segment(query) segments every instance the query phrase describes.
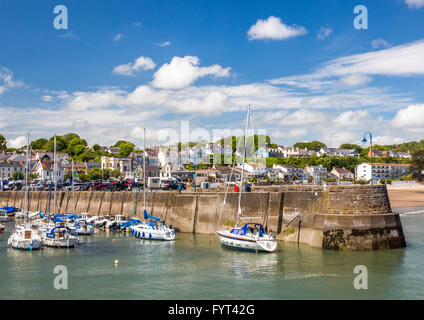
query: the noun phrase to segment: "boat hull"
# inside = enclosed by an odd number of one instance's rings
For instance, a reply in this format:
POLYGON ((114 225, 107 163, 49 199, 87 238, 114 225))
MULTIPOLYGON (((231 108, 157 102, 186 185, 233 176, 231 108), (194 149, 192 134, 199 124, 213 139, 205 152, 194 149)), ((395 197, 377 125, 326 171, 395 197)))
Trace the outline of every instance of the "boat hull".
POLYGON ((62 248, 72 248, 76 247, 77 243, 77 239, 72 239, 74 238, 68 239, 57 239, 49 238, 45 237, 43 240, 43 243, 45 247, 62 248))
POLYGON ((19 239, 12 237, 10 239, 9 237, 8 245, 15 249, 26 250, 37 250, 41 248, 43 243, 39 240, 33 239, 19 239))
POLYGON ((217 231, 218 236, 220 240, 221 245, 227 248, 244 251, 263 252, 271 252, 275 251, 277 246, 277 242, 273 239, 268 238, 266 239, 258 239, 253 237, 243 236, 237 236, 233 235, 229 232, 225 231, 217 231))
POLYGON ((171 241, 175 240, 175 231, 173 230, 158 230, 146 228, 144 228, 137 226, 132 226, 131 228, 130 226, 131 234, 137 238, 150 240, 154 240, 171 241))

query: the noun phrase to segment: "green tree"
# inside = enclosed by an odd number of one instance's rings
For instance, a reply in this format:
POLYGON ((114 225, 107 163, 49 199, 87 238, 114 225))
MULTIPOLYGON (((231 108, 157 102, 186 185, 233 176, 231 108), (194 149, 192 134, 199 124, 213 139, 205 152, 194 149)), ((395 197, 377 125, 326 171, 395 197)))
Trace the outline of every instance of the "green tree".
POLYGON ((17 171, 13 173, 12 176, 13 180, 21 180, 25 179, 25 177, 24 173, 20 171, 17 171))
POLYGON ((119 146, 119 155, 125 157, 129 155, 133 150, 134 148, 134 144, 130 143, 131 142, 127 142, 122 144, 119 146))
POLYGON ((87 145, 87 144, 86 140, 79 138, 74 138, 68 143, 67 147, 68 153, 72 155, 76 154, 80 154, 84 150, 87 145), (77 149, 81 152, 75 152, 75 150, 77 146, 83 146, 84 147, 81 151, 81 148, 80 147, 77 149))
POLYGON ((100 150, 100 145, 98 144, 94 144, 92 147, 92 148, 95 152, 99 152, 100 150))
POLYGON ((44 138, 40 138, 36 140, 31 142, 30 145, 30 147, 34 150, 45 150, 46 146, 46 145, 48 142, 48 140, 44 138))
MULTIPOLYGON (((56 146, 57 152, 61 152, 66 150, 67 146, 66 142, 64 140, 61 136, 56 136, 56 146)), ((46 142, 45 148, 47 151, 52 152, 54 151, 54 137, 51 137, 47 143, 46 142)))
POLYGON ((114 145, 114 147, 119 147, 123 144, 128 142, 124 140, 118 140, 114 145))
POLYGON ((362 150, 362 147, 358 145, 354 144, 343 144, 338 148, 343 149, 353 149, 357 151, 359 154, 362 150))
POLYGON ((60 136, 62 141, 65 143, 66 147, 67 148, 72 140, 74 139, 78 139, 81 137, 78 134, 74 133, 67 133, 67 134, 60 136))
POLYGON ((119 169, 113 169, 115 170, 111 170, 110 175, 110 176, 115 178, 119 178, 121 174, 119 169))
POLYGON ((102 179, 102 170, 99 168, 94 168, 88 172, 88 179, 91 180, 98 180, 102 179))
POLYGON ((293 145, 294 147, 303 149, 307 148, 309 150, 319 151, 321 148, 325 148, 326 146, 325 144, 319 141, 313 141, 311 142, 299 142, 293 145))
POLYGON ((422 149, 413 152, 411 162, 411 169, 413 173, 414 178, 418 179, 419 181, 423 180, 423 175, 422 171, 424 170, 424 149, 422 149))
POLYGON ((76 155, 78 156, 82 153, 83 153, 86 147, 84 145, 80 144, 76 146, 72 149, 72 155, 76 155))
POLYGON ((0 151, 3 151, 7 149, 7 142, 6 138, 2 135, 0 133, 0 151))

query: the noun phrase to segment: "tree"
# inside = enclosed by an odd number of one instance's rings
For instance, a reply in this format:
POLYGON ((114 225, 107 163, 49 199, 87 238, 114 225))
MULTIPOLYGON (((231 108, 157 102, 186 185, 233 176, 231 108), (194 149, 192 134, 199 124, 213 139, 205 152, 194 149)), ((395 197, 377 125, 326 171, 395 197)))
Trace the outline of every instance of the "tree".
POLYGON ((15 180, 23 180, 25 177, 24 173, 21 172, 21 171, 17 171, 12 174, 12 178, 15 180))
POLYGON ((34 172, 30 173, 30 179, 33 180, 38 179, 39 175, 39 173, 37 172, 34 172))
POLYGON ((318 151, 322 148, 325 148, 326 146, 325 144, 319 141, 314 141, 310 142, 299 142, 293 145, 294 147, 302 149, 308 148, 306 149, 310 150, 318 151))
POLYGON ((0 151, 3 151, 7 149, 7 141, 4 136, 0 134, 0 151))
POLYGON ((91 170, 90 170, 87 175, 89 180, 98 180, 102 179, 102 170, 99 168, 95 168, 91 170))
POLYGON ((119 147, 123 144, 128 142, 124 140, 118 140, 114 145, 114 147, 119 147))
POLYGON ((96 152, 100 151, 100 145, 98 144, 94 144, 92 147, 92 149, 96 152))
POLYGON ((82 153, 87 145, 87 144, 86 140, 79 138, 74 138, 68 143, 67 147, 68 153, 72 155, 76 154, 78 155, 82 153), (82 146, 83 146, 83 148, 79 147, 82 146), (78 152, 75 151, 78 150, 78 152), (79 148, 76 148, 77 147, 79 148))
POLYGON ((120 170, 118 169, 113 169, 115 170, 111 170, 110 175, 111 177, 118 178, 121 176, 120 170))
POLYGON ((46 147, 47 142, 48 144, 48 140, 44 138, 40 138, 36 140, 31 142, 30 145, 33 150, 44 150, 46 147))
POLYGON ((414 152, 413 151, 411 162, 411 169, 413 173, 414 178, 415 178, 421 181, 423 179, 424 161, 424 149, 422 149, 414 152))
POLYGON ((73 133, 68 133, 66 134, 62 136, 61 137, 61 138, 65 143, 67 147, 71 141, 76 138, 80 138, 81 137, 77 134, 73 133))
MULTIPOLYGON (((61 136, 56 136, 56 146, 57 152, 60 152, 66 150, 67 146, 67 144, 63 139, 61 136)), ((45 149, 48 151, 53 152, 54 150, 54 137, 51 137, 45 146, 45 149)))
POLYGON ((125 142, 119 146, 119 152, 120 156, 126 157, 127 156, 132 152, 134 148, 134 144, 133 144, 129 142, 125 142))
POLYGON ((83 153, 83 152, 86 148, 86 146, 82 145, 78 145, 74 147, 71 154, 74 155, 79 155, 83 153))
POLYGON ((343 144, 338 148, 343 149, 355 149, 359 154, 362 150, 362 147, 358 145, 354 144, 343 144))

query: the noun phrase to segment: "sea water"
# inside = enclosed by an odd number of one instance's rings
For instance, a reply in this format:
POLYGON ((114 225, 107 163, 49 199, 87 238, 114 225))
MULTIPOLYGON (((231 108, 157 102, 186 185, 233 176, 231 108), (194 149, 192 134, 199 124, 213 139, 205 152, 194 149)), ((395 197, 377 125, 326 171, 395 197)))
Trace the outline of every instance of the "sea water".
POLYGON ((177 233, 175 242, 162 242, 137 239, 124 233, 99 231, 90 236, 81 236, 81 245, 73 249, 46 248, 32 252, 15 250, 7 247, 7 240, 14 227, 14 222, 6 223, 7 228, 0 236, 0 299, 424 299, 424 208, 398 208, 406 237, 407 248, 402 249, 360 252, 354 251, 339 252, 319 249, 300 244, 279 242, 276 253, 256 253, 236 251, 221 247, 217 236, 177 233), (366 266, 368 274, 368 290, 357 290, 354 286, 355 273, 354 268, 358 265, 366 266), (62 272, 54 273, 55 266, 64 266, 67 271, 67 289, 55 289, 55 278, 66 276, 62 272))

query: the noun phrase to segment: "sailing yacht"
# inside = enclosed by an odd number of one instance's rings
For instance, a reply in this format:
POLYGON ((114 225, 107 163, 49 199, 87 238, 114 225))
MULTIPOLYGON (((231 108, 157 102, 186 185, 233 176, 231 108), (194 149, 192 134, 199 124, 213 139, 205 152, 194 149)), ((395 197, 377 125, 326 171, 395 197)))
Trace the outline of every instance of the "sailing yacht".
POLYGON ((56 225, 43 234, 43 242, 44 246, 48 247, 61 248, 74 248, 78 243, 79 245, 79 240, 76 235, 75 231, 73 232, 70 228, 66 226, 64 220, 60 219, 56 214, 56 203, 57 181, 57 170, 56 147, 56 134, 54 137, 54 167, 53 171, 54 179, 54 216, 56 216, 53 221, 56 225))
POLYGON ((241 177, 240 182, 238 202, 237 220, 234 228, 230 230, 224 229, 218 229, 219 222, 222 215, 226 197, 230 186, 228 185, 216 229, 217 234, 220 240, 221 245, 232 249, 259 252, 274 252, 278 244, 274 238, 274 234, 266 232, 262 224, 258 223, 250 222, 245 223, 243 227, 239 227, 240 220, 251 220, 260 219, 260 217, 242 217, 242 212, 241 203, 243 180, 245 160, 246 158, 246 149, 247 131, 249 122, 249 118, 251 115, 251 108, 249 105, 247 112, 244 140, 244 147, 241 177))
POLYGON ((144 127, 143 148, 143 190, 144 212, 144 222, 137 223, 137 221, 132 225, 129 226, 130 231, 133 236, 143 239, 172 241, 175 240, 175 232, 172 228, 167 226, 164 221, 161 221, 161 219, 147 213, 146 206, 146 182, 147 182, 145 174, 145 154, 146 150, 145 145, 145 129, 144 127))
POLYGON ((28 209, 29 204, 28 193, 28 186, 29 164, 29 134, 28 132, 27 141, 27 157, 25 177, 25 206, 24 211, 25 215, 24 218, 24 224, 15 226, 15 232, 9 237, 8 241, 8 245, 15 249, 30 250, 36 250, 42 248, 42 240, 40 236, 33 230, 31 224, 28 223, 28 209))

